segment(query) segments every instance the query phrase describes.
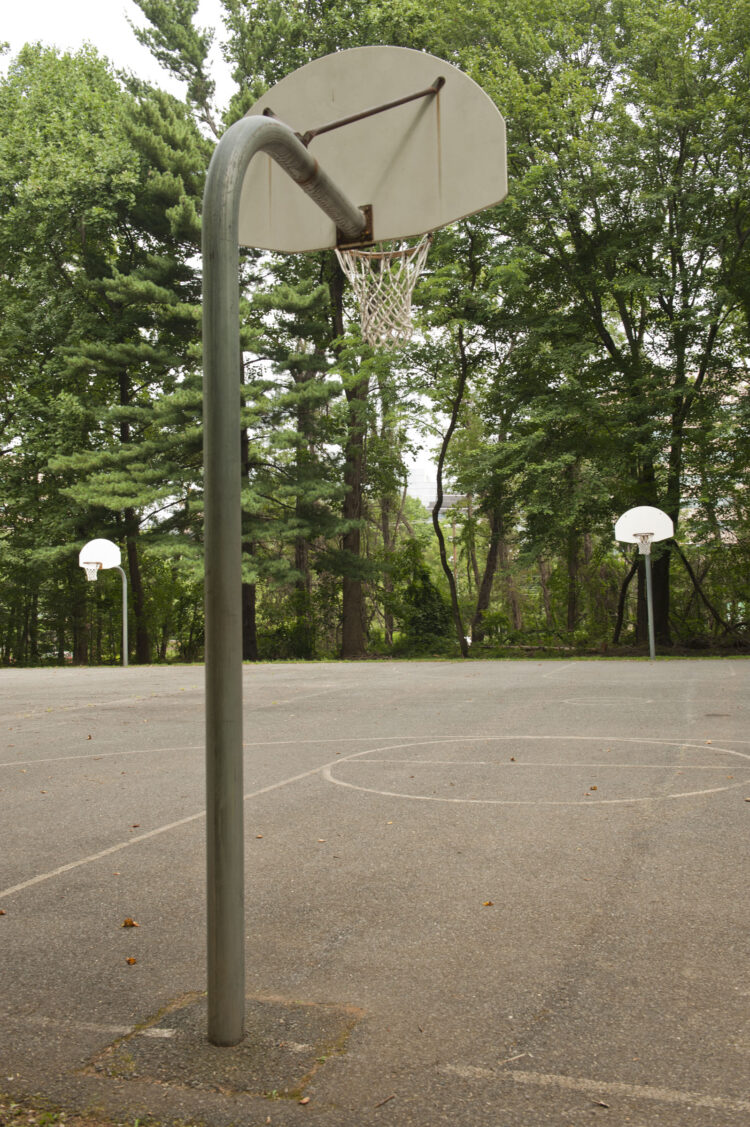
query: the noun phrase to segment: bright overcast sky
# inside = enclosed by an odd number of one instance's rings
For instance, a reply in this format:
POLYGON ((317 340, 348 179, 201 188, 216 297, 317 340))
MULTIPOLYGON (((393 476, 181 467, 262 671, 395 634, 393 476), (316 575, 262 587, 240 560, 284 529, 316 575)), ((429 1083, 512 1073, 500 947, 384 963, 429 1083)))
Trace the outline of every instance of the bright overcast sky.
MULTIPOLYGON (((138 43, 128 22, 128 17, 137 25, 146 25, 145 18, 133 0, 1 0, 3 13, 0 19, 0 42, 10 42, 11 53, 0 60, 0 69, 5 70, 10 57, 14 57, 25 43, 38 41, 65 50, 76 50, 88 41, 117 67, 130 70, 179 97, 184 95, 184 86, 159 67, 146 48, 138 43)), ((410 492, 426 502, 435 495, 434 470, 429 455, 422 453, 411 468, 410 492)), ((212 75, 217 83, 217 102, 220 107, 226 104, 233 88, 226 68, 215 45, 212 55, 212 75)), ((221 39, 221 0, 199 0, 198 26, 215 28, 221 39)))
MULTIPOLYGON (((137 25, 145 26, 146 20, 133 0, 3 0, 3 13, 0 19, 0 41, 8 41, 14 56, 26 42, 40 41, 64 50, 77 50, 88 40, 117 67, 130 69, 140 76, 168 89, 178 97, 183 87, 157 65, 146 48, 138 43, 128 22, 128 17, 137 25)), ((198 13, 198 26, 217 28, 217 38, 221 37, 221 0, 201 0, 198 13)), ((225 102, 232 88, 218 50, 215 46, 212 55, 212 75, 217 81, 217 99, 221 105, 225 102)), ((3 62, 7 67, 7 55, 3 62)))

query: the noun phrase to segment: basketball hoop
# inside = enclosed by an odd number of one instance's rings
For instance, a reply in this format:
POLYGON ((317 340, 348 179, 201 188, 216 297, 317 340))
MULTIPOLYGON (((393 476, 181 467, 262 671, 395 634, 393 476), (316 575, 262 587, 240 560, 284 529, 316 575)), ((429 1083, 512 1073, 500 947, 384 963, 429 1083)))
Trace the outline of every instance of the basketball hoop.
POLYGON ((98 562, 93 563, 82 563, 80 566, 84 568, 86 575, 88 581, 97 581, 98 570, 103 566, 98 562))
POLYGON ((351 285, 360 309, 362 339, 373 347, 389 348, 403 344, 410 339, 412 333, 411 308, 413 290, 423 269, 433 236, 429 232, 415 244, 394 249, 364 250, 353 248, 335 248, 338 260, 351 285))
POLYGON ((650 555, 651 545, 654 535, 651 531, 647 533, 633 533, 634 537, 639 547, 639 554, 646 555, 650 555))

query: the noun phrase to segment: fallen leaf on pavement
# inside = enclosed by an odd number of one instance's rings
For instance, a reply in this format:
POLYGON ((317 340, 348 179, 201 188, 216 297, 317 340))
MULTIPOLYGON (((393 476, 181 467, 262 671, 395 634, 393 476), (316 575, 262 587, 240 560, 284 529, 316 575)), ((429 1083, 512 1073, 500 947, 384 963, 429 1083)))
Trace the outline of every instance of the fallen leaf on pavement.
POLYGON ((127 957, 126 961, 128 965, 132 965, 136 964, 137 960, 136 959, 132 957, 127 957))
POLYGON ((139 924, 130 917, 126 917, 121 926, 123 928, 139 927, 139 924))

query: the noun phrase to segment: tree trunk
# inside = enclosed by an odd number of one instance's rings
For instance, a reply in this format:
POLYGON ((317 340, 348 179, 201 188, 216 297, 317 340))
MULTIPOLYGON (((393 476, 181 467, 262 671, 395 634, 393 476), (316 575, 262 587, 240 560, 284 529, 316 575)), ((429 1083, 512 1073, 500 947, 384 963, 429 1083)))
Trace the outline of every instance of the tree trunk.
MULTIPOLYGON (((666 490, 666 504, 659 505, 656 484, 656 472, 652 459, 645 460, 639 479, 640 493, 638 503, 663 508, 672 518, 676 530, 678 517, 682 459, 682 439, 685 417, 684 405, 673 415, 666 490)), ((670 573, 671 551, 658 545, 652 552, 651 565, 655 641, 663 646, 672 646, 669 621, 670 603, 670 573)), ((638 573, 638 615, 637 638, 639 644, 648 644, 648 628, 645 567, 641 560, 638 573)))
POLYGON ((31 597, 29 624, 29 662, 32 664, 37 664, 39 659, 38 640, 38 591, 34 591, 31 597))
POLYGON ((636 561, 637 571, 636 633, 636 645, 649 645, 647 602, 647 583, 646 579, 644 557, 639 554, 636 561))
MULTIPOLYGON (((81 584, 82 574, 78 568, 78 575, 74 577, 71 573, 71 587, 74 592, 72 607, 72 659, 74 665, 88 665, 88 642, 87 601, 86 597, 88 585, 88 580, 81 584)), ((70 572, 74 571, 71 565, 70 572)))
POLYGON ((256 662, 258 658, 256 615, 256 583, 242 583, 242 660, 256 662))
POLYGON ((469 581, 469 590, 471 590, 471 580, 473 576, 475 588, 479 591, 481 581, 476 551, 476 531, 475 524, 473 520, 473 499, 470 493, 467 497, 467 523, 469 532, 468 545, 467 577, 469 581))
MULTIPOLYGON (((297 537, 295 543, 295 570, 301 574, 295 582, 293 599, 294 603, 295 621, 293 630, 294 636, 294 656, 306 660, 311 660, 314 656, 315 645, 309 557, 309 545, 305 538, 297 537)), ((302 516, 303 512, 299 497, 297 503, 297 515, 302 516)))
MULTIPOLYGON (((693 585, 694 591, 700 598, 718 625, 726 632, 731 633, 735 632, 728 622, 723 619, 717 610, 709 600, 703 589, 702 583, 705 578, 708 569, 707 566, 700 578, 696 575, 690 563, 678 544, 672 542, 673 546, 686 569, 693 585)), ((691 593, 691 600, 693 596, 691 593)))
MULTIPOLYGON (((359 526, 362 515, 362 447, 355 441, 348 441, 347 460, 343 478, 347 489, 343 504, 343 517, 345 521, 357 522, 342 535, 342 546, 352 571, 358 566, 361 552, 361 530, 359 526)), ((365 651, 365 641, 363 587, 361 578, 355 572, 342 577, 342 640, 341 653, 343 658, 348 659, 362 657, 365 651)))
POLYGON ((570 635, 575 631, 578 620, 578 580, 579 546, 577 533, 572 528, 568 535, 566 550, 566 562, 568 583, 567 594, 567 630, 570 635))
POLYGON ((523 627, 523 621, 519 596, 514 580, 510 560, 509 546, 505 534, 505 523, 501 520, 501 532, 499 544, 499 556, 500 568, 503 578, 507 603, 509 609, 512 628, 516 631, 521 631, 523 627))
POLYGON ((490 533, 490 540, 484 569, 478 584, 478 592, 476 608, 471 627, 472 643, 481 643, 484 639, 485 633, 483 623, 484 615, 489 607, 493 583, 498 564, 502 524, 500 509, 495 507, 489 515, 490 533))
MULTIPOLYGON (((242 661, 258 661, 256 610, 256 584, 243 581, 241 589, 242 639, 242 661)), ((248 480, 250 469, 250 456, 248 428, 242 427, 240 433, 241 469, 243 483, 248 480)), ((242 512, 243 538, 241 550, 243 555, 253 556, 253 545, 249 528, 249 518, 242 512)), ((243 408, 245 404, 244 390, 245 374, 244 366, 241 361, 240 381, 242 397, 241 401, 243 408)))
MULTIPOLYGON (((348 409, 344 475, 345 492, 342 515, 347 528, 342 537, 342 547, 347 561, 344 566, 351 571, 342 577, 342 601, 341 656, 347 660, 364 656, 366 638, 363 583, 358 573, 361 551, 361 523, 363 512, 364 456, 367 421, 366 414, 370 380, 365 376, 345 388, 348 409)), ((331 292, 335 335, 339 338, 344 333, 343 310, 344 274, 334 262, 331 292)))
POLYGON ((620 588, 618 603, 616 624, 613 636, 613 645, 619 644, 623 623, 626 598, 629 585, 638 568, 639 557, 636 556, 620 588))
POLYGON ((448 561, 445 540, 439 521, 439 515, 443 500, 443 468, 449 444, 456 427, 468 376, 468 362, 464 346, 463 329, 459 325, 458 332, 458 340, 460 360, 459 376, 453 401, 449 425, 442 442, 437 464, 436 479, 437 498, 432 513, 432 523, 438 543, 441 564, 449 586, 453 619, 461 655, 466 659, 469 655, 469 649, 464 630, 459 606, 457 589, 454 574, 448 561))
POLYGON ((65 662, 65 619, 59 619, 57 626, 57 663, 62 666, 65 662))
MULTIPOLYGON (((391 574, 387 565, 383 575, 384 605, 384 628, 386 644, 390 647, 393 643, 394 625, 394 618, 391 607, 392 601, 393 584, 391 574)), ((393 540, 390 522, 391 512, 391 497, 383 496, 380 501, 381 530, 385 555, 387 561, 393 549, 393 540)))
POLYGON ((538 561, 538 565, 540 580, 540 584, 545 615, 546 626, 549 631, 553 631, 555 627, 554 618, 552 611, 551 595, 549 586, 550 574, 549 564, 540 556, 538 561))
POLYGON ((671 549, 660 548, 656 557, 652 559, 653 600, 654 606, 654 633, 657 644, 668 647, 672 646, 671 634, 669 621, 670 605, 670 575, 671 549))
MULTIPOLYGON (((136 663, 147 664, 151 661, 151 647, 145 608, 145 601, 137 543, 139 524, 135 509, 126 509, 124 515, 129 577, 132 601, 136 630, 136 663)), ((128 371, 121 371, 119 375, 119 389, 120 405, 125 408, 131 404, 131 383, 128 371)), ((132 440, 130 422, 124 417, 120 423, 120 440, 123 445, 129 445, 132 440)))
POLYGON ((128 567, 135 623, 136 646, 135 659, 137 664, 148 664, 151 659, 150 639, 146 615, 145 598, 137 542, 137 519, 134 510, 126 510, 125 514, 127 535, 127 549, 128 567))

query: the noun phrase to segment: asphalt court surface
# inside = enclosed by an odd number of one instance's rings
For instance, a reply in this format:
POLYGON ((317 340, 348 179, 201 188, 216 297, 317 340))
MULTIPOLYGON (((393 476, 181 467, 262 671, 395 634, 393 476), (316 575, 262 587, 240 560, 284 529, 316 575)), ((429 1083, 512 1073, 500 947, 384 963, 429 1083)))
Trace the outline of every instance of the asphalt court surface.
POLYGON ((750 815, 750 662, 738 660, 356 663, 263 665, 244 668, 248 1039, 238 1050, 218 1050, 203 1040, 205 964, 203 668, 9 670, 0 673, 0 1090, 44 1096, 73 1108, 210 1125, 314 1124, 343 1127, 372 1123, 525 1127, 590 1123, 699 1127, 750 1122, 747 950, 747 828, 750 815))

